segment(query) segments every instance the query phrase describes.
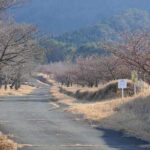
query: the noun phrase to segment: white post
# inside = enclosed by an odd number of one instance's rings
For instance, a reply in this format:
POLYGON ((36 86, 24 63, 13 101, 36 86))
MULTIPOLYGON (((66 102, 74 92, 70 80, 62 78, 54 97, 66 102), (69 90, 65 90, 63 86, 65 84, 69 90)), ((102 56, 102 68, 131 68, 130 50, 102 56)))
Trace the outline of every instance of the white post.
POLYGON ((145 94, 145 80, 143 84, 144 92, 145 94))
POLYGON ((145 73, 144 75, 144 84, 143 82, 144 94, 145 92, 145 73))
POLYGON ((134 83, 134 93, 136 97, 136 83, 134 83))
POLYGON ((124 97, 124 89, 122 87, 122 100, 124 97))

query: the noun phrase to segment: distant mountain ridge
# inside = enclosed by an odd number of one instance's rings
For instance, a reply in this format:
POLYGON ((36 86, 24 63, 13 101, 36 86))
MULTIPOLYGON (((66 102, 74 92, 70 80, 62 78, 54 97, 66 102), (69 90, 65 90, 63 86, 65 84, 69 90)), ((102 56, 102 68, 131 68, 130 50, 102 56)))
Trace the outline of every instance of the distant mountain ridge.
POLYGON ((150 31, 150 18, 148 12, 137 9, 130 9, 128 10, 123 12, 117 15, 115 15, 106 19, 104 19, 100 22, 98 24, 89 26, 84 28, 82 28, 73 32, 68 32, 56 37, 51 36, 47 41, 43 41, 43 45, 47 48, 51 48, 46 52, 47 62, 51 62, 68 60, 72 60, 74 61, 78 56, 89 57, 87 56, 98 55, 107 55, 108 53, 99 47, 99 43, 104 41, 103 40, 114 42, 112 41, 122 41, 122 39, 120 35, 122 32, 126 32, 130 31, 132 32, 136 30, 146 30, 150 31))
POLYGON ((68 32, 56 37, 55 39, 62 42, 79 45, 85 44, 90 42, 94 42, 96 43, 102 40, 119 40, 120 37, 119 36, 120 33, 125 31, 144 30, 150 30, 150 18, 148 12, 136 9, 130 9, 128 10, 123 12, 117 15, 115 15, 106 19, 103 19, 102 21, 97 24, 77 30, 73 32, 68 32))
POLYGON ((92 25, 97 23, 106 17, 106 18, 119 13, 130 8, 137 8, 139 9, 148 11, 150 14, 150 0, 29 0, 29 3, 22 8, 16 9, 11 11, 10 13, 13 13, 15 17, 18 22, 26 22, 36 24, 39 28, 41 30, 48 34, 51 33, 57 34, 61 34, 65 32, 71 32, 89 25, 92 25))

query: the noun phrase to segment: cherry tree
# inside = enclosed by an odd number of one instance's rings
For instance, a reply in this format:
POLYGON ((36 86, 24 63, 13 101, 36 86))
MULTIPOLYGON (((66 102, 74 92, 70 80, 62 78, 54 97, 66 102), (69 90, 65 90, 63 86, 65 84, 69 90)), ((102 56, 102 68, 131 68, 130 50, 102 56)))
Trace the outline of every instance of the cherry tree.
POLYGON ((110 43, 106 42, 100 45, 104 48, 120 59, 120 62, 125 65, 132 70, 137 70, 142 78, 142 76, 146 75, 147 77, 150 76, 150 32, 146 31, 137 31, 133 33, 126 33, 122 34, 122 41, 120 42, 110 43))

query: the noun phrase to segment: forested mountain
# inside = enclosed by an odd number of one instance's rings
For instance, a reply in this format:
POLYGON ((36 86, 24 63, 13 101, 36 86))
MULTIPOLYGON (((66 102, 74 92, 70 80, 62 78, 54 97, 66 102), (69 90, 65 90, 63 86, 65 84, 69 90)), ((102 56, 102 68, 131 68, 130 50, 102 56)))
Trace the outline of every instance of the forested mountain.
POLYGON ((123 31, 133 31, 137 29, 143 29, 150 30, 150 20, 149 16, 150 10, 150 0, 29 0, 30 2, 26 4, 23 8, 19 8, 11 11, 15 14, 15 18, 17 22, 26 22, 36 24, 40 30, 45 32, 49 37, 47 41, 42 42, 42 45, 47 48, 45 52, 46 56, 46 60, 49 64, 49 62, 62 61, 68 59, 73 59, 81 55, 85 57, 95 54, 104 54, 104 50, 99 50, 98 43, 99 41, 104 40, 110 41, 113 40, 119 40, 120 38, 119 34, 123 31))
MULTIPOLYGON (((124 11, 130 8, 135 8, 148 11, 150 14, 150 0, 28 0, 29 2, 22 8, 12 10, 15 15, 16 20, 19 22, 24 22, 36 24, 38 25, 39 29, 49 34, 50 33, 60 34, 66 32, 74 31, 81 28, 86 26, 95 24, 105 18, 110 17, 113 15, 116 15, 123 11, 124 11)), ((107 31, 107 26, 106 29, 107 31)))
POLYGON ((71 32, 65 33, 60 36, 56 37, 57 40, 68 43, 73 43, 77 45, 86 44, 84 43, 93 42, 98 42, 103 39, 106 40, 118 40, 119 36, 118 34, 119 34, 124 31, 132 31, 142 29, 149 30, 150 28, 150 20, 148 12, 136 9, 130 9, 126 11, 117 15, 115 15, 106 19, 104 19, 95 25, 92 25, 73 32, 71 32))
POLYGON ((116 41, 120 40, 120 33, 127 31, 142 30, 150 30, 150 19, 148 14, 146 11, 142 11, 137 9, 130 9, 126 11, 117 15, 115 15, 106 19, 104 19, 98 23, 98 24, 83 28, 74 32, 68 32, 56 37, 51 37, 45 44, 47 48, 49 48, 47 52, 46 51, 47 60, 48 62, 53 61, 63 61, 69 58, 69 59, 73 59, 81 55, 84 57, 90 56, 96 54, 100 55, 105 53, 105 51, 104 50, 100 50, 98 44, 101 40, 112 41, 116 41))

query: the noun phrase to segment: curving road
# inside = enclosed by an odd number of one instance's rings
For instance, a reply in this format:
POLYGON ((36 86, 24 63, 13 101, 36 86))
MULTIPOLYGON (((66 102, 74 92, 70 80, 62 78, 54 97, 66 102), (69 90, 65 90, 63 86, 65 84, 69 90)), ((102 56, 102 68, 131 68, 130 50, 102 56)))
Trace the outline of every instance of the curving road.
POLYGON ((126 137, 120 132, 116 132, 116 131, 97 128, 93 128, 86 122, 77 120, 76 118, 81 116, 76 116, 62 111, 63 105, 59 108, 55 109, 53 105, 47 103, 53 100, 49 95, 50 87, 44 85, 37 82, 34 83, 39 87, 33 94, 23 97, 4 97, 0 99, 0 130, 5 134, 10 134, 14 135, 13 140, 24 145, 25 146, 19 149, 24 150, 148 150, 148 148, 142 148, 143 145, 148 144, 147 142, 137 139, 133 137, 126 137))

